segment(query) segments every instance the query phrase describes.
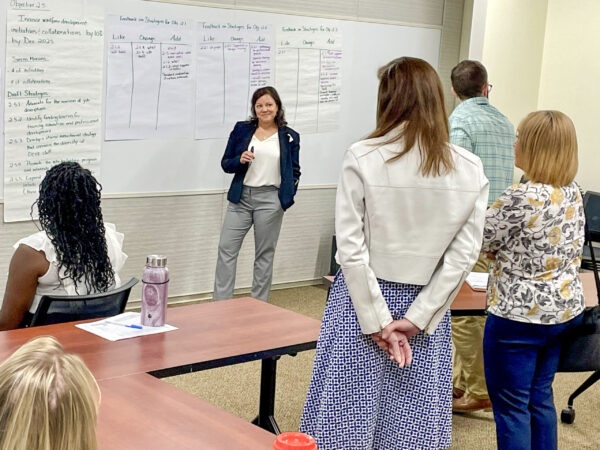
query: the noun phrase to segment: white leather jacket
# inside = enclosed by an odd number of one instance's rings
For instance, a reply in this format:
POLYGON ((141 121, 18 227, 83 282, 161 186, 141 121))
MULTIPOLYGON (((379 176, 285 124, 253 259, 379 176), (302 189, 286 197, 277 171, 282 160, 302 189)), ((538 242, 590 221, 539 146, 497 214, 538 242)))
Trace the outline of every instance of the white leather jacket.
POLYGON ((380 331, 393 320, 376 278, 391 281, 424 286, 404 317, 428 333, 433 333, 478 257, 482 241, 482 233, 488 196, 488 182, 479 158, 465 149, 450 144, 455 170, 445 175, 424 177, 420 171, 420 151, 415 147, 399 159, 389 161, 402 150, 402 143, 382 144, 390 135, 359 142, 351 146, 345 156, 336 199, 335 226, 338 251, 336 257, 341 267, 363 333, 368 334, 380 331))

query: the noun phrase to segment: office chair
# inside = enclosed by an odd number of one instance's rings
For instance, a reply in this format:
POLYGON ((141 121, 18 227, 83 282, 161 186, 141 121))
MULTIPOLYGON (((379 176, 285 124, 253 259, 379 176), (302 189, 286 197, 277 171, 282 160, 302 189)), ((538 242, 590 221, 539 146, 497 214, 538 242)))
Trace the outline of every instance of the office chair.
MULTIPOLYGON (((589 191, 587 191, 584 196, 583 201, 589 235, 585 237, 592 243, 596 242, 600 244, 600 193, 589 191)), ((594 256, 596 261, 600 261, 600 248, 584 245, 583 257, 581 265, 581 269, 594 270, 594 263, 591 256, 591 249, 594 248, 594 256)), ((600 265, 595 268, 600 270, 600 265)))
POLYGON ((331 243, 330 262, 329 271, 328 275, 330 275, 335 276, 340 267, 337 263, 335 257, 337 250, 336 240, 336 236, 334 235, 333 234, 331 243))
POLYGON ((125 284, 115 289, 106 292, 75 296, 47 295, 42 296, 39 305, 30 322, 27 326, 31 327, 94 318, 100 318, 117 315, 124 312, 132 287, 140 281, 134 277, 125 284))
POLYGON ((337 273, 340 267, 337 263, 335 257, 337 250, 336 238, 335 233, 332 237, 330 252, 330 258, 329 271, 327 275, 323 277, 325 283, 328 286, 327 291, 327 300, 329 296, 333 282, 333 280, 337 273))
MULTIPOLYGON (((585 232, 585 243, 581 268, 593 271, 599 302, 600 300, 600 277, 598 273, 598 262, 600 255, 600 249, 593 246, 593 242, 600 242, 600 194, 592 191, 587 191, 584 196, 583 200, 586 219, 585 232)), ((561 410, 561 423, 572 424, 575 419, 575 411, 573 407, 574 400, 600 379, 600 370, 596 370, 569 396, 567 408, 561 410)))

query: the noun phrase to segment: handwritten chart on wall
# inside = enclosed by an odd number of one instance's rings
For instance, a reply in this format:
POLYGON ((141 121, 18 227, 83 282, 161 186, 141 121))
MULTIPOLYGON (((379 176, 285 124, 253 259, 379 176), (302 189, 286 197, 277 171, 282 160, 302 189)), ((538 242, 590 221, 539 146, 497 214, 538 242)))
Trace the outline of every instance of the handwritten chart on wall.
POLYGON ((148 16, 110 15, 108 19, 108 34, 106 88, 106 140, 145 139, 155 137, 192 136, 193 95, 194 81, 192 75, 193 51, 193 34, 191 25, 184 19, 157 18, 148 16))
MULTIPOLYGON (((15 76, 10 70, 25 62, 13 62, 12 56, 26 56, 35 49, 35 57, 47 55, 52 60, 37 67, 49 70, 62 62, 65 69, 27 75, 53 81, 52 87, 29 83, 28 90, 48 90, 50 105, 16 105, 4 94, 7 115, 26 117, 24 108, 46 107, 47 121, 55 114, 73 114, 73 118, 61 118, 43 128, 52 132, 95 108, 95 118, 99 117, 98 104, 103 89, 106 95, 102 110, 105 136, 116 140, 102 140, 99 133, 80 131, 84 142, 73 146, 52 146, 53 157, 63 153, 74 159, 90 158, 88 167, 99 168, 104 195, 160 195, 164 193, 213 191, 227 188, 231 179, 220 170, 220 161, 232 123, 248 116, 248 92, 260 84, 270 82, 280 91, 290 125, 302 133, 301 165, 302 171, 301 186, 336 184, 343 153, 351 144, 373 130, 377 92, 377 68, 394 58, 404 55, 421 57, 437 68, 440 51, 441 31, 435 29, 230 9, 191 6, 136 0, 65 0, 66 9, 50 14, 59 19, 90 15, 91 7, 100 7, 105 24, 90 19, 85 28, 103 30, 107 65, 102 66, 101 36, 85 37, 56 35, 53 46, 38 43, 15 48, 10 39, 23 39, 21 30, 7 31, 8 46, 4 38, 0 40, 0 58, 8 51, 8 72, 2 69, 2 81, 10 82, 15 76), (199 49, 207 43, 251 43, 256 52, 242 53, 247 59, 244 65, 237 46, 225 63, 206 47, 203 55, 199 49), (199 124, 223 119, 225 103, 229 105, 227 119, 232 122, 221 126, 222 135, 215 140, 198 133, 199 124), (157 43, 176 44, 168 66, 147 63, 164 54, 148 47, 157 43), (245 69, 237 75, 243 82, 232 91, 225 88, 224 71, 236 67, 245 69), (140 35, 154 37, 153 42, 145 42, 132 73, 133 43, 142 41, 140 35), (84 104, 68 103, 58 112, 53 97, 90 99, 84 104), (225 68, 213 79, 199 64, 225 68), (202 24, 232 24, 229 30, 202 29, 202 24), (131 92, 142 85, 149 94, 147 100, 131 92), (159 102, 154 86, 162 82, 159 102), (93 157, 85 146, 92 141, 94 149, 93 157), (64 49, 58 43, 64 39, 71 39, 64 49), (217 78, 223 95, 217 93, 217 78), (164 88, 172 83, 173 89, 164 88)), ((15 149, 20 145, 16 139, 38 138, 24 118, 20 135, 12 122, 7 124, 6 146, 15 149)), ((24 180, 35 185, 24 186, 20 180, 11 191, 0 182, 0 195, 8 205, 11 197, 22 197, 23 188, 35 190, 37 180, 24 180)), ((25 179, 25 171, 11 172, 12 149, 7 149, 5 166, 0 167, 0 178, 25 179)), ((0 23, 6 21, 7 8, 11 11, 11 0, 0 0, 0 23)), ((36 159, 25 157, 12 162, 33 165, 36 159)), ((80 132, 71 126, 62 135, 80 132)), ((4 151, 0 144, 0 160, 4 160, 4 151)), ((54 4, 54 0, 39 3, 54 4)))
POLYGON ((7 17, 5 113, 4 221, 29 219, 30 207, 37 197, 39 183, 48 168, 59 162, 66 160, 75 160, 95 172, 99 171, 101 142, 100 137, 103 43, 104 24, 102 18, 94 17, 77 18, 59 15, 51 11, 9 10, 7 17))
POLYGON ((271 25, 251 23, 216 23, 205 22, 197 24, 196 99, 195 137, 198 139, 227 137, 234 123, 247 117, 249 112, 251 95, 256 89, 273 83, 273 49, 274 39, 271 25))
POLYGON ((312 25, 280 26, 277 32, 277 51, 276 84, 282 97, 286 99, 286 114, 289 124, 300 133, 314 133, 335 130, 339 124, 341 85, 342 39, 338 28, 332 21, 325 25, 312 25))

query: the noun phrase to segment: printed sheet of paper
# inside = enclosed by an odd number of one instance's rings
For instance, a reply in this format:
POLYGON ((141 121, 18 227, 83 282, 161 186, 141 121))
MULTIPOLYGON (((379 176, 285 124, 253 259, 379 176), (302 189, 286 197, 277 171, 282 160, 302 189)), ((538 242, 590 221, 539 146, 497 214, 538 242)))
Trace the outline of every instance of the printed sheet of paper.
MULTIPOLYGON (((7 27, 5 105, 4 220, 8 222, 29 219, 31 206, 38 196, 38 186, 47 169, 64 160, 76 160, 96 174, 99 170, 101 146, 101 109, 103 58, 103 20, 101 16, 75 17, 50 8, 53 2, 32 2, 45 7, 45 11, 32 8, 20 10, 16 7, 7 11, 7 27)), ((70 10, 81 12, 81 4, 74 5, 70 10)))
POLYGON ((487 289, 489 277, 489 273, 470 272, 468 276, 466 277, 466 281, 473 290, 486 291, 487 289))
POLYGON ((271 26, 245 23, 214 23, 204 22, 197 24, 196 95, 196 118, 195 135, 196 139, 223 138, 228 136, 236 121, 248 119, 250 112, 250 99, 256 89, 273 83, 273 34, 271 26))
POLYGON ((155 334, 176 330, 176 327, 166 324, 160 327, 153 327, 141 326, 140 313, 132 312, 128 312, 113 316, 99 321, 75 325, 77 327, 111 341, 114 341, 155 334))
POLYGON ((338 128, 340 110, 342 49, 341 34, 336 25, 279 26, 277 33, 276 85, 286 109, 286 117, 291 127, 300 133, 313 133, 330 131, 338 128))
POLYGON ((106 124, 106 140, 145 139, 155 137, 192 137, 194 101, 193 94, 194 82, 192 74, 193 54, 193 33, 191 25, 184 19, 172 19, 141 16, 112 15, 108 17, 107 51, 106 124))

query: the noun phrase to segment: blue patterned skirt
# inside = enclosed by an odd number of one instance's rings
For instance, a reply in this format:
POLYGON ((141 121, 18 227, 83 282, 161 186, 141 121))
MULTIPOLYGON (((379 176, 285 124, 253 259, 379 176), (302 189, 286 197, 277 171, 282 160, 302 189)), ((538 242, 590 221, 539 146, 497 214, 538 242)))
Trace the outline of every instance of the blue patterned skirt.
MULTIPOLYGON (((451 382, 452 367, 450 315, 448 311, 433 335, 420 333, 409 340, 413 353, 412 365, 401 369, 372 341, 371 337, 362 333, 341 271, 337 275, 328 298, 318 341, 312 377, 300 425, 300 430, 315 437, 319 450, 340 449, 380 450, 401 449, 442 449, 451 446, 452 403, 451 382)), ((393 317, 397 319, 403 317, 422 287, 379 280, 379 284, 393 317)))

